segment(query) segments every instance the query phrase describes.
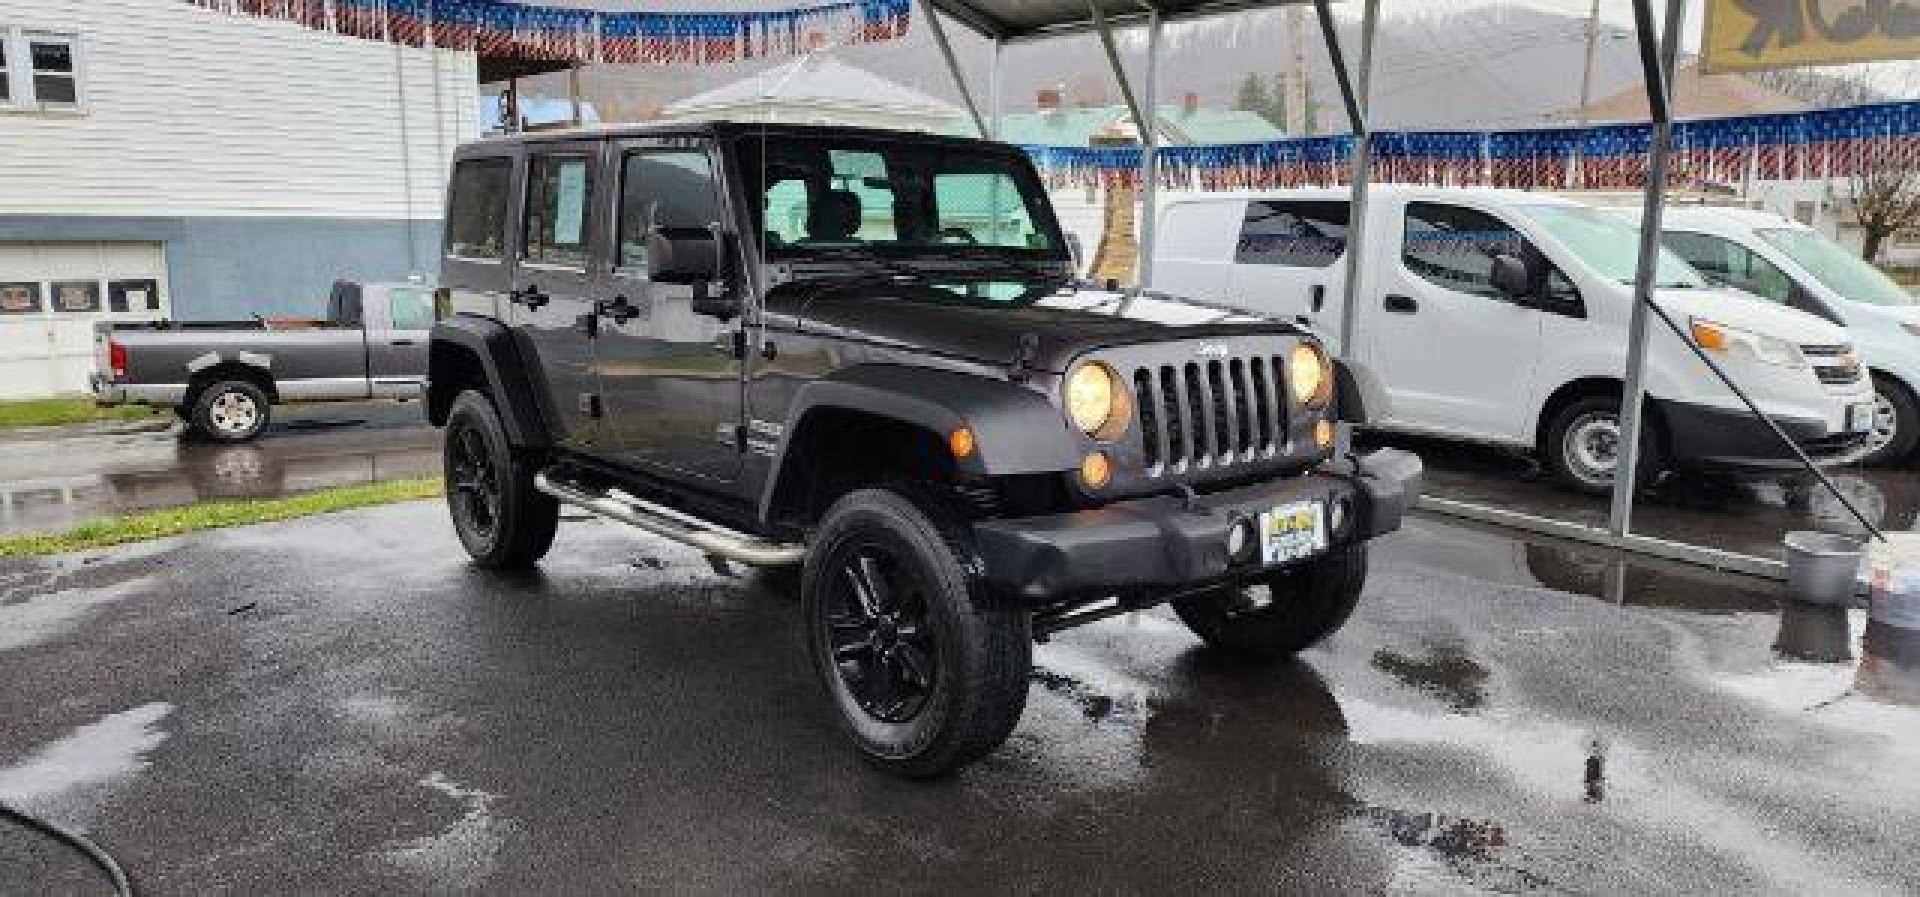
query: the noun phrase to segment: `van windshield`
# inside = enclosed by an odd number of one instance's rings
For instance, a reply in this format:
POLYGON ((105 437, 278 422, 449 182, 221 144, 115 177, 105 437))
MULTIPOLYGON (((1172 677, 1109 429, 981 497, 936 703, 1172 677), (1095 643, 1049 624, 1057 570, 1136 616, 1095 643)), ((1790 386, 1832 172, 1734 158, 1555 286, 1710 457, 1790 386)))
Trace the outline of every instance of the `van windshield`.
POLYGON ((1920 306, 1920 300, 1908 292, 1881 271, 1830 239, 1814 231, 1797 228, 1756 229, 1757 236, 1790 257, 1823 284, 1845 299, 1881 306, 1920 306))
POLYGON ((1065 245, 1041 184, 1029 163, 1016 153, 991 147, 855 136, 829 137, 772 134, 738 141, 741 175, 748 188, 750 214, 757 215, 769 259, 846 258, 856 255, 895 257, 989 258, 1037 262, 1066 260, 1065 245))
MULTIPOLYGON (((1626 284, 1633 284, 1637 268, 1639 234, 1637 229, 1615 214, 1582 206, 1536 205, 1522 207, 1523 212, 1602 277, 1626 284)), ((1667 288, 1694 288, 1706 286, 1706 280, 1682 259, 1662 246, 1659 251, 1655 285, 1667 288)))

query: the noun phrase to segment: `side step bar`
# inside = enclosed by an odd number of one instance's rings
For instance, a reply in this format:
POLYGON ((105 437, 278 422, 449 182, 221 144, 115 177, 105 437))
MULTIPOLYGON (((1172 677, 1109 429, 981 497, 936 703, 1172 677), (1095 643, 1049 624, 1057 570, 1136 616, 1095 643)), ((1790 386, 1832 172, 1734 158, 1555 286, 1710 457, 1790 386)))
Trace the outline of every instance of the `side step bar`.
POLYGON ((806 550, 804 545, 772 542, 727 528, 671 508, 614 490, 603 493, 591 492, 574 484, 560 481, 543 472, 535 475, 534 485, 536 489, 565 503, 693 547, 711 555, 753 566, 768 567, 789 566, 801 563, 806 550))

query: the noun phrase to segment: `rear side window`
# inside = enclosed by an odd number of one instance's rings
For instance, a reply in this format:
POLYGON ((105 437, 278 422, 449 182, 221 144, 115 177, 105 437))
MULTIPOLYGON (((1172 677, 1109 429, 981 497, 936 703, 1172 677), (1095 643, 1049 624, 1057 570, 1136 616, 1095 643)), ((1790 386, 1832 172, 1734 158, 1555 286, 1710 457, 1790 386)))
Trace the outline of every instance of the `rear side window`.
POLYGON ((1341 257, 1346 247, 1349 218, 1348 203, 1334 201, 1284 201, 1257 200, 1248 202, 1236 247, 1235 261, 1239 263, 1317 268, 1330 266, 1341 257))
POLYGON ((592 202, 592 158, 586 155, 552 154, 531 157, 529 166, 523 254, 526 261, 577 268, 586 268, 588 256, 588 223, 592 202))
POLYGON ((425 289, 392 289, 388 294, 390 327, 394 330, 426 330, 433 326, 436 319, 432 294, 425 289))
POLYGON ((1403 239, 1402 262, 1409 271, 1440 286, 1459 292, 1492 298, 1503 298, 1491 281, 1492 258, 1497 254, 1522 256, 1528 247, 1525 239, 1518 231, 1490 214, 1467 208, 1438 203, 1415 203, 1407 206, 1403 239))
POLYGON ((447 215, 447 253, 452 256, 470 259, 500 259, 503 254, 512 164, 508 158, 462 160, 454 169, 447 215))

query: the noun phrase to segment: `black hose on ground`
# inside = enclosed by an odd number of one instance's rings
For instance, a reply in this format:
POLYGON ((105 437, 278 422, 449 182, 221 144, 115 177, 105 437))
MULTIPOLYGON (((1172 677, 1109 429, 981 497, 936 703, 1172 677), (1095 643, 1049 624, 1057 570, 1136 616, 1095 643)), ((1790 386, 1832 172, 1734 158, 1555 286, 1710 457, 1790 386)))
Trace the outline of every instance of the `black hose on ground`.
POLYGON ((109 877, 117 897, 132 897, 134 891, 130 881, 124 870, 114 858, 96 843, 83 834, 55 823, 28 814, 0 801, 0 816, 13 820, 25 827, 41 833, 68 846, 83 855, 109 877))

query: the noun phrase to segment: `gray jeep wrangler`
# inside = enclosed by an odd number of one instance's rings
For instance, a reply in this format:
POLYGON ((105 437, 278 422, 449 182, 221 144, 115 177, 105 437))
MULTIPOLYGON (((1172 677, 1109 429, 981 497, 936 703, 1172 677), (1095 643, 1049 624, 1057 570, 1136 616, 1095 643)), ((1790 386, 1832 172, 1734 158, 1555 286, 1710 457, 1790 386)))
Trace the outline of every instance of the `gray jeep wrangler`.
POLYGON ((1393 450, 1353 456, 1337 413, 1357 414, 1355 380, 1300 328, 1168 297, 1078 290, 1066 243, 1036 172, 1019 149, 981 141, 843 128, 709 123, 490 139, 462 147, 452 172, 441 298, 450 312, 431 333, 428 414, 444 431, 448 504, 459 538, 481 567, 530 566, 549 550, 563 503, 696 547, 723 570, 733 563, 797 574, 805 646, 844 733, 874 764, 909 777, 935 776, 981 757, 1008 737, 1025 707, 1033 643, 1064 629, 1166 602, 1208 646, 1234 654, 1283 659, 1319 641, 1347 620, 1365 583, 1368 540, 1397 528, 1420 486, 1419 459, 1393 450))

